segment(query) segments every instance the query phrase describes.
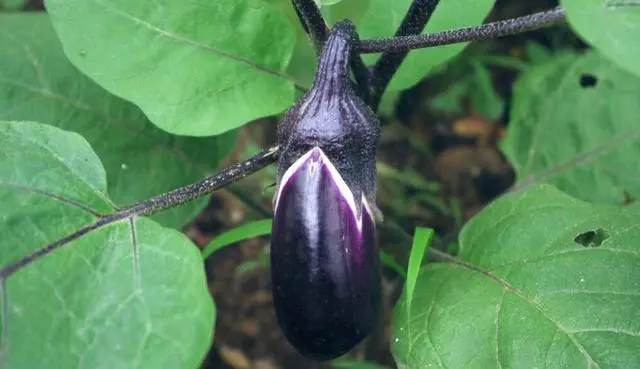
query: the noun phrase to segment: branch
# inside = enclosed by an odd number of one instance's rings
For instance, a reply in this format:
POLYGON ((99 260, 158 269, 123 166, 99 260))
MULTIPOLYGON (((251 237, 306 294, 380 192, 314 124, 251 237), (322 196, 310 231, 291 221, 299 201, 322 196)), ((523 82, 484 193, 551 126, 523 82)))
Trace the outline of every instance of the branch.
POLYGON ((148 215, 172 208, 187 202, 211 193, 234 182, 250 175, 276 161, 279 149, 277 145, 268 148, 247 160, 229 167, 200 181, 155 197, 151 199, 139 202, 108 215, 100 217, 97 221, 76 231, 65 237, 47 245, 35 251, 12 264, 0 269, 0 281, 4 280, 17 271, 44 256, 67 245, 73 241, 80 238, 90 232, 121 220, 138 216, 148 215))
POLYGON ((551 10, 511 19, 489 23, 480 26, 468 27, 435 33, 375 40, 361 40, 355 47, 355 51, 361 53, 376 53, 390 51, 407 51, 413 49, 418 49, 451 44, 472 41, 476 41, 517 34, 538 29, 561 24, 565 22, 565 10, 559 7, 551 10))
POLYGON ((177 206, 200 197, 204 196, 258 171, 259 170, 276 161, 278 153, 278 146, 274 145, 243 162, 236 164, 200 181, 158 196, 151 199, 139 202, 119 211, 117 214, 121 213, 126 217, 132 215, 148 215, 177 206))
MULTIPOLYGON (((292 0, 294 7, 302 25, 312 42, 317 55, 321 55, 324 44, 328 36, 329 28, 316 4, 313 0, 292 0)), ((371 73, 363 61, 359 54, 353 52, 350 61, 350 65, 357 83, 361 91, 366 102, 369 103, 371 99, 371 73)), ((357 43, 360 39, 356 39, 353 43, 357 43)))
POLYGON ((327 38, 328 37, 329 29, 319 9, 313 0, 293 0, 294 7, 305 31, 309 35, 318 56, 322 51, 322 49, 327 38))
MULTIPOLYGON (((409 52, 409 48, 393 50, 388 48, 383 50, 383 54, 373 67, 372 96, 372 105, 376 111, 385 90, 393 76, 409 52)), ((395 34, 396 37, 420 34, 429 20, 440 0, 414 0, 395 34)))

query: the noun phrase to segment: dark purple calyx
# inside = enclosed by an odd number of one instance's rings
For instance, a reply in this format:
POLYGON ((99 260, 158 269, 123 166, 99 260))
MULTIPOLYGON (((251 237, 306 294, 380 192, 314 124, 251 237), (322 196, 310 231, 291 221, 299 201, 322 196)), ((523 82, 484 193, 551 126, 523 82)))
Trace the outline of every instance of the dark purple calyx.
POLYGON ((349 21, 342 21, 332 29, 319 60, 318 68, 313 86, 285 115, 278 127, 279 154, 277 183, 278 187, 285 171, 300 157, 315 147, 320 147, 336 168, 353 193, 357 206, 360 202, 363 194, 377 215, 377 210, 375 198, 376 186, 376 167, 375 157, 380 134, 380 126, 377 116, 353 89, 349 73, 350 46, 355 34, 353 26, 349 21))
POLYGON ((343 355, 361 341, 377 322, 380 310, 380 276, 374 217, 377 212, 375 201, 376 177, 375 158, 380 129, 377 117, 352 88, 348 67, 350 46, 355 34, 352 23, 339 22, 331 32, 322 53, 313 87, 285 116, 278 129, 278 140, 280 149, 271 244, 271 262, 274 303, 279 323, 288 339, 299 352, 318 360, 327 360, 343 355))

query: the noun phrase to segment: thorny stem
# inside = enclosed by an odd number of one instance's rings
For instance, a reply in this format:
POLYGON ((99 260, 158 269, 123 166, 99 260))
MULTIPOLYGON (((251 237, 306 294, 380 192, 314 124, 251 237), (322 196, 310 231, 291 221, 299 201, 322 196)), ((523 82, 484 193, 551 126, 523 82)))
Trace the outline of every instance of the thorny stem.
MULTIPOLYGON (((318 55, 320 55, 325 42, 328 36, 329 28, 323 17, 319 8, 313 0, 292 0, 295 9, 302 25, 309 36, 318 55)), ((353 74, 366 102, 370 103, 371 97, 371 73, 358 53, 352 53, 350 64, 353 74)), ((352 44, 356 44, 359 40, 356 32, 355 39, 352 44)))
POLYGON ((97 221, 65 237, 43 247, 26 256, 14 263, 0 269, 0 281, 4 280, 17 271, 44 256, 95 230, 117 221, 138 216, 148 215, 177 206, 200 197, 204 196, 258 171, 259 170, 276 161, 278 153, 278 146, 272 146, 247 160, 229 167, 200 181, 134 204, 107 215, 99 217, 97 221))
MULTIPOLYGON (((392 78, 409 52, 409 49, 402 49, 394 50, 387 48, 373 67, 372 76, 372 107, 377 110, 383 94, 392 78)), ((395 37, 420 34, 429 20, 440 0, 414 0, 395 34, 395 37)))
POLYGON ((468 27, 435 33, 375 40, 360 40, 353 50, 360 53, 375 53, 392 50, 405 51, 464 42, 484 40, 516 34, 561 24, 565 22, 565 10, 559 7, 551 10, 511 19, 489 23, 480 26, 468 27))

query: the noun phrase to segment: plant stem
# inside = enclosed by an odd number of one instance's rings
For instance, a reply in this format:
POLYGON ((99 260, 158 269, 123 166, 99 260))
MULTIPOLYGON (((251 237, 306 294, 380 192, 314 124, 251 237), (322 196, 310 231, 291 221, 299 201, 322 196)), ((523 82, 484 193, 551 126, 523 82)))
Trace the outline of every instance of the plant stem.
POLYGON ((128 213, 134 215, 148 215, 177 206, 192 200, 211 193, 227 185, 254 173, 272 163, 276 161, 278 152, 278 146, 274 145, 243 162, 238 163, 200 181, 177 189, 155 197, 151 199, 139 202, 117 212, 124 214, 128 213))
POLYGON ((484 40, 521 33, 565 23, 565 10, 559 7, 551 10, 511 19, 489 23, 479 26, 469 27, 429 34, 398 37, 375 40, 360 40, 355 47, 355 51, 361 53, 375 53, 391 51, 405 51, 464 42, 484 40))
POLYGON ((109 224, 125 219, 132 219, 137 216, 148 215, 172 208, 197 198, 204 196, 258 171, 259 170, 276 161, 279 147, 275 145, 263 151, 243 162, 238 163, 200 181, 134 204, 107 215, 100 217, 97 221, 35 251, 14 263, 8 265, 0 270, 0 282, 22 268, 81 237, 92 231, 103 227, 109 224))
MULTIPOLYGON (((309 36, 318 56, 321 54, 325 42, 328 36, 329 28, 320 11, 316 4, 313 0, 293 0, 294 7, 302 25, 309 36)), ((355 52, 351 54, 350 65, 357 83, 365 101, 369 104, 371 99, 371 72, 364 63, 359 54, 355 52)), ((358 43, 359 39, 356 32, 353 44, 358 43)))
POLYGON ((328 37, 329 29, 319 9, 313 0, 293 0, 294 7, 303 27, 309 36, 318 56, 322 51, 322 49, 327 38, 328 37))
MULTIPOLYGON (((373 68, 372 74, 373 78, 372 85, 372 105, 376 111, 386 88, 394 75, 407 55, 410 49, 396 49, 386 48, 380 58, 376 63, 373 68)), ((440 0, 414 0, 395 34, 395 37, 420 34, 429 20, 440 0)))

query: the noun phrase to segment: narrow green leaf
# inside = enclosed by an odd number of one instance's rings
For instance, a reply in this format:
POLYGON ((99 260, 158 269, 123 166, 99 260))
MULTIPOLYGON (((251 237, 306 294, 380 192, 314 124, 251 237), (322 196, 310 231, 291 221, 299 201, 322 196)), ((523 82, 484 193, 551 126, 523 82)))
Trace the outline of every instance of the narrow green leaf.
POLYGON ((205 259, 215 252, 225 247, 247 239, 263 236, 271 234, 272 223, 272 219, 265 219, 263 220, 246 222, 239 226, 233 229, 221 234, 216 237, 206 246, 202 252, 202 257, 205 259))
POLYGON ((342 0, 314 0, 314 1, 318 7, 330 6, 341 2, 342 0))
POLYGON ((518 189, 537 182, 549 182, 566 192, 581 199, 598 202, 620 204, 640 196, 640 171, 637 164, 640 153, 640 126, 637 121, 640 114, 640 78, 619 68, 594 50, 582 55, 566 53, 552 57, 548 62, 532 68, 522 76, 515 86, 513 107, 507 136, 501 144, 502 149, 517 171, 518 189))
POLYGON ((279 113, 288 107, 294 100, 294 82, 284 73, 292 53, 295 41, 295 32, 289 21, 278 12, 276 7, 263 0, 204 0, 182 1, 160 0, 151 2, 140 0, 88 0, 84 1, 46 0, 46 6, 68 57, 74 65, 109 91, 138 105, 154 124, 166 131, 176 134, 198 136, 218 135, 260 117, 279 113))
POLYGON ((426 192, 436 192, 440 190, 441 184, 437 182, 427 180, 420 174, 410 168, 399 170, 389 165, 379 161, 376 166, 379 175, 388 179, 393 180, 426 192))
POLYGON ((640 37, 640 3, 635 0, 562 0, 561 4, 565 8, 569 23, 583 39, 597 49, 613 62, 640 77, 640 45, 638 41, 640 37))
MULTIPOLYGON (((0 14, 0 119, 38 121, 79 133, 88 140, 101 159, 108 174, 108 191, 111 199, 120 206, 146 199, 198 180, 215 170, 219 163, 233 148, 236 134, 232 133, 218 138, 200 138, 180 137, 165 133, 151 124, 137 107, 110 94, 75 69, 67 60, 46 15, 42 13, 18 13, 14 14, 0 14)), ((206 203, 206 199, 202 199, 156 215, 152 218, 164 225, 179 228, 191 219, 206 203)))
POLYGON ((407 310, 409 313, 413 298, 413 294, 415 289, 419 271, 421 267, 423 259, 425 255, 434 233, 433 229, 420 227, 417 227, 415 230, 409 258, 405 286, 405 291, 407 298, 407 310))
POLYGON ((335 369, 384 369, 387 368, 376 363, 364 361, 355 360, 351 359, 339 359, 331 362, 331 367, 335 369))
POLYGON ((399 264, 393 257, 383 250, 380 250, 379 253, 382 263, 401 276, 405 279, 407 278, 407 272, 404 267, 399 264))
MULTIPOLYGON (((495 0, 441 0, 426 28, 424 33, 442 31, 462 27, 481 24, 494 5, 495 0)), ((389 91, 403 90, 410 87, 424 78, 432 68, 441 64, 452 58, 464 49, 466 43, 457 44, 413 51, 407 57, 389 85, 389 91)), ((358 31, 361 38, 383 38, 393 36, 413 0, 370 0, 370 6, 358 24, 358 31)), ((367 63, 372 63, 380 56, 365 56, 367 63)))
POLYGON ((448 368, 635 368, 640 366, 640 270, 640 206, 622 207, 586 203, 572 198, 550 186, 544 185, 502 197, 482 211, 465 226, 460 236, 459 263, 430 263, 421 269, 412 298, 406 291, 394 311, 391 349, 399 367, 420 369, 429 367, 448 368), (604 235, 598 242, 587 244, 583 235, 592 233, 604 235))
MULTIPOLYGON (((132 217, 104 224, 87 232, 49 254, 22 265, 0 283, 1 343, 0 367, 7 369, 40 368, 64 369, 73 368, 111 369, 118 368, 196 368, 209 349, 215 317, 215 309, 208 291, 199 253, 187 238, 178 231, 166 228, 144 217, 132 217)), ((0 122, 0 252, 0 266, 3 270, 23 257, 43 248, 78 230, 96 223, 116 210, 106 193, 107 180, 104 168, 86 140, 79 135, 50 126, 28 122, 0 122)))

